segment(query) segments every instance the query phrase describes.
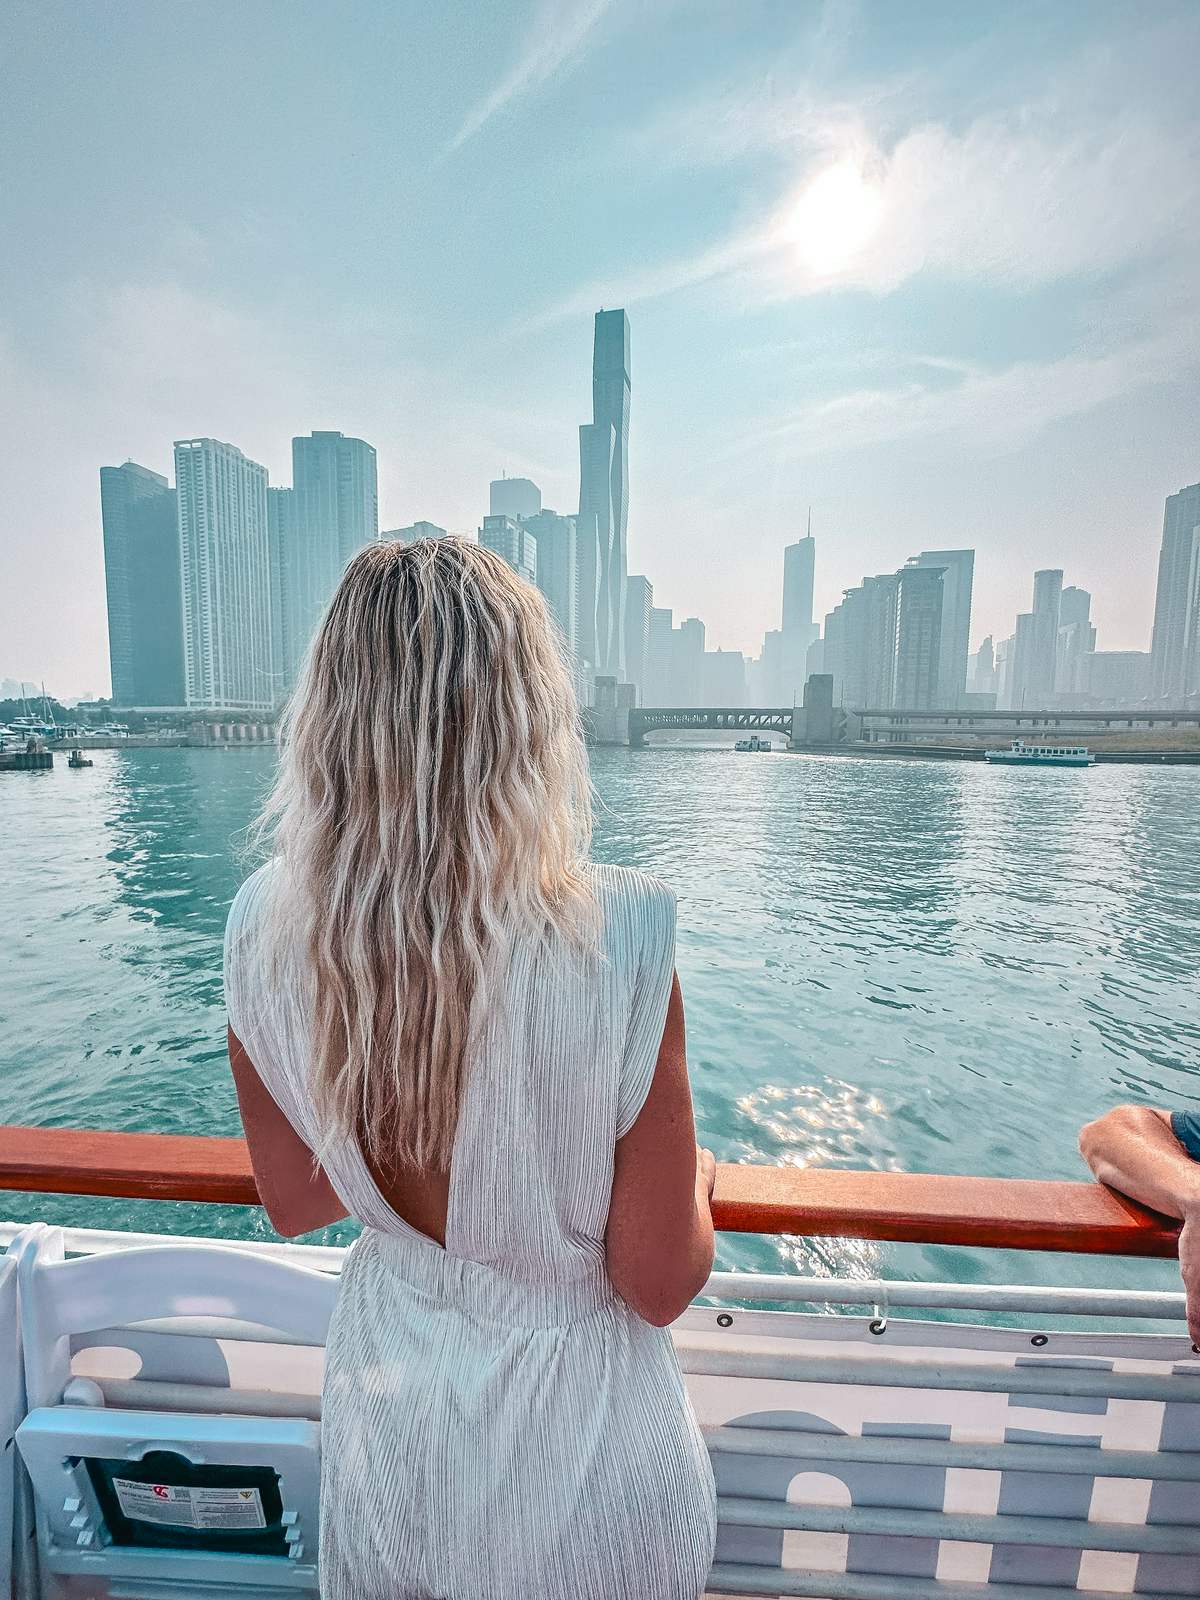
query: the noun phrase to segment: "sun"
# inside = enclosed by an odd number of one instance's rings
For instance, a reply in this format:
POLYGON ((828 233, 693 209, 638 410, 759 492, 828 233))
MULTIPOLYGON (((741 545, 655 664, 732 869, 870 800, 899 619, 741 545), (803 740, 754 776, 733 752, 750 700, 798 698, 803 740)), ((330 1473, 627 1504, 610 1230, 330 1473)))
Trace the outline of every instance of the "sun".
POLYGON ((885 204, 879 186, 864 177, 861 167, 852 159, 846 158, 820 172, 801 192, 788 220, 787 229, 801 262, 818 276, 834 275, 852 265, 881 224, 885 204))

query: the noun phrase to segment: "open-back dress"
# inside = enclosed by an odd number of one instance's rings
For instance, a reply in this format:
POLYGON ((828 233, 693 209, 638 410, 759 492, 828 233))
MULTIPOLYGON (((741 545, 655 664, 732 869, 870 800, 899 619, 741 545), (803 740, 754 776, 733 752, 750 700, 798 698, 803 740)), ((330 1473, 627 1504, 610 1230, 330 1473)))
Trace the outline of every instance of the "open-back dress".
MULTIPOLYGON (((664 1026, 674 967, 675 903, 667 887, 638 871, 601 865, 590 869, 602 917, 600 953, 583 958, 555 945, 517 952, 471 1068, 453 1150, 444 1249, 393 1212, 372 1179, 357 1140, 342 1140, 323 1164, 336 1193, 364 1229, 346 1262, 328 1343, 323 1400, 321 1590, 327 1600, 694 1600, 702 1593, 716 1538, 713 1477, 667 1331, 645 1323, 615 1295, 606 1275, 604 1241, 617 1140, 632 1126, 648 1095, 664 1026)), ((225 977, 229 1021, 281 1111, 310 1148, 318 1144, 309 1080, 311 1041, 304 977, 272 982, 254 933, 263 908, 267 866, 246 881, 233 903, 226 932, 225 977)))

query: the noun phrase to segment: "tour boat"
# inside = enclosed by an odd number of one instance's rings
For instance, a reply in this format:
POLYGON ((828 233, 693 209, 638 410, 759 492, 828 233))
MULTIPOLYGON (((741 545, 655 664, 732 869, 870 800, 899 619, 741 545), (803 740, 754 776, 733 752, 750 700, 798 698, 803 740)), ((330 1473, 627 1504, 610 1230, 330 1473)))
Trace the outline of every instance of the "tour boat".
POLYGON ((1019 739, 1014 739, 1008 750, 989 750, 984 753, 987 762, 1003 765, 1035 765, 1069 767, 1083 767, 1095 764, 1095 759, 1086 746, 1030 745, 1019 739))
POLYGON ((752 735, 749 739, 736 741, 734 749, 739 752, 769 752, 773 749, 771 739, 763 739, 756 735, 752 735))
MULTIPOLYGON (((672 1330, 689 1393, 716 1471, 719 1536, 708 1594, 861 1600, 1167 1600, 1200 1590, 1200 1362, 1186 1336, 1181 1293, 1106 1288, 1100 1260, 1092 1289, 717 1272, 672 1330)), ((36 1222, 0 1226, 0 1524, 0 1593, 21 1600, 266 1600, 317 1593, 321 1353, 345 1252, 317 1246, 67 1230, 36 1222)), ((1171 1256, 1175 1227, 1097 1184, 721 1165, 713 1208, 719 1230, 1118 1255, 1171 1256)), ((258 1197, 242 1140, 0 1128, 0 1188, 252 1205, 258 1197)))

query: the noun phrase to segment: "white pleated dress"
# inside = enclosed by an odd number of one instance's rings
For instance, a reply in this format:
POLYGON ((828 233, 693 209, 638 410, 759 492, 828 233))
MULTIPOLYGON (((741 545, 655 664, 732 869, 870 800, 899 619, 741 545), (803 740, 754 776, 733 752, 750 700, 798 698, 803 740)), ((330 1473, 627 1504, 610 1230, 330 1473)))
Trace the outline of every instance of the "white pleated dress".
MULTIPOLYGON (((693 1600, 702 1593, 715 1542, 715 1493, 710 1463, 686 1395, 669 1334, 644 1322, 616 1296, 605 1275, 604 1242, 616 1142, 635 1121, 651 1085, 666 1014, 674 963, 675 898, 663 884, 639 871, 606 866, 591 869, 603 918, 602 959, 581 963, 562 949, 518 954, 469 1079, 453 1151, 445 1250, 394 1214, 376 1187, 355 1141, 345 1141, 325 1164, 333 1188, 364 1229, 346 1264, 328 1343, 322 1421, 321 1593, 328 1600, 693 1600)), ((224 973, 230 1021, 271 1094, 301 1137, 315 1145, 303 983, 272 993, 252 938, 268 867, 246 881, 229 912, 224 973)))

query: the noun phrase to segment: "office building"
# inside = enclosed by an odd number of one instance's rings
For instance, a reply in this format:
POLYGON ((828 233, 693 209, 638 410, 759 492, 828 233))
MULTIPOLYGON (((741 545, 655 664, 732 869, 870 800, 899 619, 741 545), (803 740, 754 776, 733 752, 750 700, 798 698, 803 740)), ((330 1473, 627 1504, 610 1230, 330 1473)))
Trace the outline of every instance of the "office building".
POLYGON ((516 519, 534 517, 542 511, 542 495, 537 485, 527 478, 503 478, 491 481, 489 511, 490 515, 504 515, 516 519))
POLYGON ((277 702, 281 703, 296 682, 305 645, 300 620, 296 612, 297 600, 294 585, 289 581, 296 550, 296 498, 294 489, 267 487, 268 551, 270 576, 273 687, 277 702))
POLYGON ((1181 701, 1185 694, 1200 691, 1200 482, 1182 489, 1166 499, 1158 572, 1152 642, 1152 695, 1171 703, 1181 701))
POLYGON ((673 612, 670 608, 651 607, 648 631, 646 680, 642 688, 642 704, 648 706, 673 705, 673 612))
POLYGON ((112 694, 114 706, 183 706, 184 692, 179 531, 176 494, 163 476, 130 461, 118 467, 100 469, 101 506, 112 694))
POLYGON ((448 535, 446 529, 427 521, 417 521, 410 525, 380 533, 380 540, 410 543, 422 539, 444 538, 448 535))
POLYGON ((175 456, 182 597, 185 704, 190 708, 220 711, 269 711, 275 708, 276 696, 272 656, 271 590, 266 469, 229 444, 203 438, 175 442, 175 456))
POLYGON ((969 657, 967 690, 969 694, 977 695, 996 694, 996 676, 995 653, 992 636, 985 637, 977 651, 969 657))
POLYGON ((705 625, 700 619, 690 618, 684 620, 672 633, 671 677, 672 681, 672 704, 682 707, 695 707, 703 704, 705 640, 705 625))
POLYGON ((1045 569, 1034 573, 1034 595, 1032 612, 1018 615, 1014 644, 1009 696, 1012 709, 1038 709, 1053 705, 1057 659, 1057 644, 1060 619, 1063 572, 1059 569, 1045 569))
POLYGON ((541 591, 556 622, 573 665, 578 668, 577 522, 574 517, 559 515, 548 508, 518 520, 533 537, 535 553, 536 584, 541 591))
POLYGON ((1095 648, 1096 630, 1090 619, 1091 593, 1076 586, 1068 586, 1062 590, 1060 602, 1060 621, 1056 644, 1055 697, 1075 697, 1089 693, 1089 657, 1095 648))
POLYGON ((860 585, 845 591, 842 601, 826 616, 823 645, 819 652, 810 647, 805 670, 810 673, 819 668, 832 679, 835 704, 857 710, 937 709, 942 688, 941 653, 943 634, 944 568, 914 560, 897 572, 866 577, 860 585))
POLYGON ((1093 704, 1099 709, 1123 709, 1136 707, 1151 693, 1153 678, 1152 653, 1141 651, 1093 651, 1087 660, 1087 691, 1093 704))
POLYGON ((746 663, 742 652, 718 649, 704 652, 701 663, 700 703, 707 706, 725 708, 740 708, 746 705, 746 663))
POLYGON ((791 630, 809 628, 813 621, 813 606, 815 567, 815 541, 809 532, 804 538, 785 548, 782 617, 782 628, 785 633, 791 630))
POLYGON ((966 687, 973 589, 974 550, 970 549, 922 551, 913 561, 912 565, 941 568, 942 574, 942 631, 939 647, 938 682, 935 699, 938 708, 956 709, 962 706, 966 687))
POLYGON ((531 584, 537 584, 537 538, 522 521, 503 515, 489 515, 484 518, 479 534, 479 543, 503 557, 518 575, 531 584))
POLYGON ((294 549, 287 571, 290 613, 295 617, 295 642, 297 657, 302 654, 348 562, 362 548, 378 538, 377 452, 367 442, 332 431, 320 431, 293 439, 294 549))
POLYGON ((755 676, 755 702, 764 706, 781 706, 789 702, 785 687, 784 650, 784 632, 780 629, 768 631, 764 634, 762 648, 755 676))
POLYGON ((815 570, 815 542, 810 531, 805 537, 785 548, 782 614, 778 649, 776 699, 779 704, 796 704, 801 700, 806 674, 807 653, 820 631, 812 617, 815 570))
POLYGON ((580 427, 580 514, 578 524, 580 648, 595 672, 624 680, 624 612, 627 569, 628 451, 631 389, 629 322, 624 310, 599 311, 595 316, 593 370, 593 421, 580 427))
POLYGON ((641 691, 637 698, 644 705, 650 630, 650 621, 653 608, 653 586, 644 575, 628 575, 626 582, 625 625, 625 667, 627 681, 641 691))
MULTIPOLYGON (((941 708, 946 681, 942 671, 942 651, 944 640, 944 611, 948 591, 944 579, 950 569, 928 564, 905 565, 896 576, 896 610, 894 672, 891 703, 894 707, 925 710, 941 708)), ((957 664, 953 676, 957 698, 965 693, 966 649, 962 653, 962 677, 960 685, 957 664)))

